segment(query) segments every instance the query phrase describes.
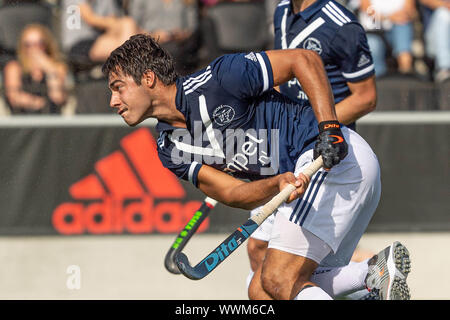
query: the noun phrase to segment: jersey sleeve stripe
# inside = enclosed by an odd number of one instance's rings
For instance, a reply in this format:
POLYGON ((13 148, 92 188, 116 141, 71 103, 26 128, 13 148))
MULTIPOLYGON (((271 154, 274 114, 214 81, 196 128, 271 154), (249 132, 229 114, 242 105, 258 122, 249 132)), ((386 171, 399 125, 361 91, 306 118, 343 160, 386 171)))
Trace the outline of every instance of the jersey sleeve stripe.
POLYGON ((327 3, 336 10, 347 22, 351 22, 351 19, 346 16, 339 7, 338 7, 332 2, 327 3))
POLYGON ((332 14, 340 21, 344 24, 347 23, 346 19, 345 19, 328 4, 325 6, 328 11, 332 14))
POLYGON ((187 85, 183 85, 185 91, 189 89, 197 83, 204 81, 211 73, 211 71, 209 70, 201 75, 198 79, 193 80, 189 83, 187 85))
POLYGON ((351 73, 345 73, 343 72, 342 74, 344 77, 349 79, 356 78, 372 71, 373 69, 374 71, 374 64, 371 65, 359 71, 351 73))
POLYGON ((206 72, 204 72, 200 74, 195 77, 191 77, 185 81, 183 82, 183 86, 185 86, 191 82, 191 81, 196 80, 200 78, 207 72, 211 70, 211 66, 208 66, 205 71, 206 72))
POLYGON ((286 5, 289 5, 290 3, 290 1, 281 1, 278 5, 278 7, 286 5))
POLYGON ((187 95, 191 93, 204 84, 209 81, 212 77, 212 76, 210 73, 205 80, 195 85, 195 86, 190 89, 186 91, 185 90, 185 95, 187 95))
POLYGON ((256 53, 256 56, 261 67, 262 72, 263 76, 263 88, 262 92, 264 92, 268 90, 269 88, 269 76, 265 61, 264 60, 260 53, 256 53))
POLYGON ((195 185, 197 185, 197 175, 199 170, 201 166, 201 164, 195 161, 193 161, 190 166, 188 174, 188 181, 195 185))
POLYGON ((344 24, 340 21, 325 8, 327 7, 323 7, 321 10, 333 21, 340 26, 341 26, 344 24))

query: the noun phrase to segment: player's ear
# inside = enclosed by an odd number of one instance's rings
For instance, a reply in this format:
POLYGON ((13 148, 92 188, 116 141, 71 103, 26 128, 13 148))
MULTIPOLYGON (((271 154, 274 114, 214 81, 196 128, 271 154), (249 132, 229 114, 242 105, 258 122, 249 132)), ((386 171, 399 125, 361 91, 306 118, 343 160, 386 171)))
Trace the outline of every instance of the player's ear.
POLYGON ((153 88, 156 82, 156 76, 154 72, 150 70, 147 70, 143 75, 142 80, 142 84, 149 88, 153 88))

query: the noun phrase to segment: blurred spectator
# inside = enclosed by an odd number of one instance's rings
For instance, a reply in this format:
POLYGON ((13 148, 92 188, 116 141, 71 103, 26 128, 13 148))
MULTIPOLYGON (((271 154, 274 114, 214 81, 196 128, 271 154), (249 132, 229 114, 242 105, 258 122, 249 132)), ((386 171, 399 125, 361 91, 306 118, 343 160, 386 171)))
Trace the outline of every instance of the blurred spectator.
POLYGON ((139 31, 138 27, 132 18, 121 15, 121 9, 116 0, 64 0, 62 7, 63 16, 62 19, 62 36, 63 48, 68 53, 70 58, 79 63, 86 62, 95 62, 99 63, 104 62, 112 51, 139 31))
POLYGON ((26 27, 22 32, 18 43, 17 54, 18 59, 10 61, 5 67, 4 72, 5 96, 13 114, 28 113, 60 113, 60 109, 65 103, 67 99, 67 95, 65 83, 67 74, 67 68, 61 59, 61 55, 54 38, 50 31, 46 27, 37 24, 33 24, 26 27))
POLYGON ((183 74, 187 74, 191 72, 196 68, 198 61, 197 53, 200 45, 199 41, 198 26, 198 9, 196 0, 154 0, 150 1, 144 0, 134 0, 129 2, 128 10, 130 15, 137 22, 138 26, 146 32, 151 34, 155 39, 159 39, 159 43, 173 56, 176 64, 175 67, 178 73, 183 74))
POLYGON ((450 0, 420 0, 423 24, 424 24, 426 51, 427 55, 435 58, 435 80, 438 82, 442 82, 450 78, 450 0))
MULTIPOLYGON (((256 2, 260 1, 261 2, 266 0, 200 0, 200 3, 204 6, 208 7, 213 6, 221 2, 256 2)), ((279 0, 278 1, 279 3, 279 0)))
POLYGON ((409 74, 413 73, 413 67, 412 44, 414 32, 413 25, 413 21, 416 16, 415 0, 361 0, 360 5, 360 20, 367 32, 368 43, 371 50, 375 65, 376 76, 381 76, 387 73, 387 67, 385 59, 388 45, 392 48, 392 52, 398 64, 398 71, 403 74, 409 74))

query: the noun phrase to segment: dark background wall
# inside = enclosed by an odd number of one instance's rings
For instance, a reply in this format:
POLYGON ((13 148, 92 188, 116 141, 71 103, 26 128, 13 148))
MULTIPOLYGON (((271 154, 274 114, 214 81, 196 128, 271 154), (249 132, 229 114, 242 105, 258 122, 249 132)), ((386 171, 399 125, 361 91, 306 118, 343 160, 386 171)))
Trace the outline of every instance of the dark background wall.
MULTIPOLYGON (((153 162, 156 155, 150 146, 155 143, 156 131, 150 126, 133 129, 116 124, 97 126, 85 125, 79 122, 75 125, 45 125, 0 126, 0 214, 0 235, 88 234, 155 233, 178 233, 191 216, 204 197, 202 193, 185 182, 178 183, 165 176, 156 176, 161 169, 153 162), (140 154, 141 165, 130 152, 130 146, 140 154), (123 184, 117 184, 119 177, 123 184)), ((368 228, 368 232, 395 231, 450 231, 449 146, 450 129, 447 122, 427 123, 382 123, 361 121, 358 125, 358 131, 372 146, 379 159, 382 172, 382 195, 380 204, 368 228)), ((205 232, 229 232, 248 218, 248 213, 219 204, 213 212, 203 228, 205 232)))

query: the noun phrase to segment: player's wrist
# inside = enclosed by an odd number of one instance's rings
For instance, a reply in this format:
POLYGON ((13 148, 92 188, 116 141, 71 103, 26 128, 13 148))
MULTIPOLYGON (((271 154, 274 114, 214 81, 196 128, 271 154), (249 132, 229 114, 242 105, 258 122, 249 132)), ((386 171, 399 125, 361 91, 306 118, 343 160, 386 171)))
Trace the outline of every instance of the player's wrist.
POLYGON ((336 130, 340 130, 341 128, 339 121, 335 120, 326 120, 328 121, 323 121, 318 124, 319 132, 320 133, 324 132, 325 131, 336 130))

